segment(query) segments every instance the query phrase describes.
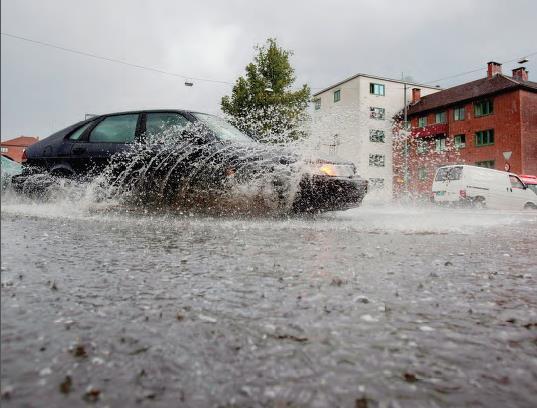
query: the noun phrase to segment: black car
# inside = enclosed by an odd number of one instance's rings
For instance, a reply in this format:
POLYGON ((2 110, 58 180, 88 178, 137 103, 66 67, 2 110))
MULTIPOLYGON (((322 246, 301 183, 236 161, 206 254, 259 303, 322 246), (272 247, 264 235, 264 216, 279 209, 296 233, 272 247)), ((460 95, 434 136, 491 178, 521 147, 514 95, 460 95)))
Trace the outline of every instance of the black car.
POLYGON ((352 163, 315 158, 308 159, 288 149, 260 143, 237 129, 224 120, 210 114, 178 110, 145 110, 101 115, 72 125, 29 147, 23 155, 23 173, 13 177, 13 185, 20 190, 28 190, 28 181, 33 177, 47 176, 64 179, 90 180, 104 173, 118 191, 138 191, 143 196, 156 198, 165 201, 180 191, 229 191, 231 179, 234 183, 250 183, 255 179, 259 188, 270 186, 277 196, 293 196, 288 206, 291 211, 300 212, 346 209, 360 205, 367 191, 367 182, 358 176, 352 163))

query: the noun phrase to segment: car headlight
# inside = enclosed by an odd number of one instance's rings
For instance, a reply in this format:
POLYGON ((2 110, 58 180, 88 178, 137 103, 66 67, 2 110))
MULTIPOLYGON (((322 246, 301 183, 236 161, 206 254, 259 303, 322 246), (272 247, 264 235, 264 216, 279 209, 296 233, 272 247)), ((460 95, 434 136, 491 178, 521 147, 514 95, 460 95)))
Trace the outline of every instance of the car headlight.
POLYGON ((335 177, 350 177, 354 176, 355 172, 355 168, 351 165, 347 165, 331 164, 326 163, 321 166, 318 170, 320 175, 325 175, 335 177))

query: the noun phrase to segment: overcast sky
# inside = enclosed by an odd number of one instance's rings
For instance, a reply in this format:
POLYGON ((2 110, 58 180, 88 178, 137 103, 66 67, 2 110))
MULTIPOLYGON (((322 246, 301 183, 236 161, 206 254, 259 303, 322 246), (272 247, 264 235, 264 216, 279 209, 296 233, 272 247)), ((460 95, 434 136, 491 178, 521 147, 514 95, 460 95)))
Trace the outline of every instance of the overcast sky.
MULTIPOLYGON (((483 67, 479 72, 438 82, 444 88, 485 76, 485 63, 490 60, 506 61, 537 52, 537 0, 411 0, 252 1, 104 0, 1 0, 1 32, 193 77, 234 82, 254 56, 253 46, 274 36, 283 47, 294 51, 292 63, 296 70, 297 86, 307 82, 312 88, 322 88, 359 72, 400 79, 402 71, 419 82, 426 82, 483 67)), ((101 113, 142 108, 173 107, 219 113, 220 97, 231 92, 231 85, 193 80, 194 87, 185 87, 183 79, 74 54, 1 35, 1 138, 7 139, 23 134, 43 137, 83 118, 86 113, 101 113)), ((530 72, 530 79, 537 81, 537 54, 526 65, 530 72)), ((504 73, 510 73, 516 62, 503 65, 504 73)))

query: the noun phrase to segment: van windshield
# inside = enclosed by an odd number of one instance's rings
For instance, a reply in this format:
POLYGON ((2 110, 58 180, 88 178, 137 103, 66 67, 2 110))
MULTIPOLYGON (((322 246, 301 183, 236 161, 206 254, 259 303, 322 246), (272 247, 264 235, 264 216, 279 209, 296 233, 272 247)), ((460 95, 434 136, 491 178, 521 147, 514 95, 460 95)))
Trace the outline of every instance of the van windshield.
POLYGON ((462 170, 463 170, 462 166, 456 166, 454 167, 447 167, 439 168, 436 175, 435 181, 447 181, 460 180, 462 175, 462 170))

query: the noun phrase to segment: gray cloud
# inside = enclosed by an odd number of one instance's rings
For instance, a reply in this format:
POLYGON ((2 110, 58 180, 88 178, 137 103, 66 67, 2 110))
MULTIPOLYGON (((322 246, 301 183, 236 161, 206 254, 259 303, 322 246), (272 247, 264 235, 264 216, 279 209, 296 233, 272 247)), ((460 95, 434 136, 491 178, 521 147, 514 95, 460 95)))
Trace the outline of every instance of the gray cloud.
MULTIPOLYGON (((418 81, 428 81, 481 67, 483 71, 441 82, 441 86, 449 86, 484 76, 486 62, 492 59, 503 61, 535 51, 537 3, 531 1, 469 0, 359 1, 200 1, 196 2, 132 0, 128 1, 2 0, 2 31, 97 54, 187 75, 234 82, 254 55, 253 45, 275 36, 283 46, 296 52, 292 61, 296 69, 297 86, 306 82, 313 87, 324 87, 360 71, 399 79, 403 72, 418 81)), ((2 140, 22 134, 45 136, 60 128, 83 118, 85 114, 150 107, 181 107, 218 113, 220 97, 231 91, 230 85, 196 82, 193 88, 185 87, 181 79, 72 54, 2 36, 1 62, 2 140)), ((532 79, 537 80, 537 55, 527 65, 532 79)), ((517 63, 504 65, 504 72, 509 72, 517 63)))

